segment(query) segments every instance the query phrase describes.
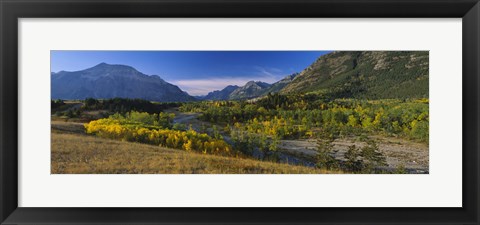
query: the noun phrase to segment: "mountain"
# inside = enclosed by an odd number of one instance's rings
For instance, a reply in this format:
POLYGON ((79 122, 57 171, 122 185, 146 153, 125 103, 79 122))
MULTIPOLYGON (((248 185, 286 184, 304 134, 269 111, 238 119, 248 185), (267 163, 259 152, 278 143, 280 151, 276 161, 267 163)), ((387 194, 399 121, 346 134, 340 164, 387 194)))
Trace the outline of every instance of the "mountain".
POLYGON ((276 93, 280 91, 291 82, 292 82, 294 78, 298 75, 298 73, 294 73, 294 74, 289 75, 278 81, 272 84, 269 88, 265 90, 263 94, 274 93, 276 93))
POLYGON ((236 85, 230 85, 221 90, 217 90, 212 92, 210 92, 205 96, 200 99, 204 100, 227 100, 229 99, 229 95, 234 91, 240 87, 236 85))
POLYGON ((263 96, 269 93, 276 93, 280 91, 284 87, 291 82, 298 73, 296 73, 287 76, 284 78, 270 85, 270 84, 264 82, 256 81, 258 82, 252 81, 248 82, 247 84, 241 87, 234 85, 230 85, 221 90, 218 90, 208 93, 208 95, 198 97, 198 99, 203 100, 233 100, 248 99, 263 96))
POLYGON ((96 98, 112 98, 116 97, 127 98, 139 98, 152 101, 167 102, 182 101, 180 102, 196 100, 194 98, 181 90, 180 88, 165 81, 158 76, 154 75, 151 76, 143 74, 132 67, 124 65, 113 65, 102 63, 91 68, 79 71, 72 72, 62 71, 51 74, 51 99, 84 99, 89 97, 96 98))
POLYGON ((328 93, 335 97, 379 99, 386 98, 416 98, 423 97, 428 98, 429 68, 429 51, 359 51, 355 52, 349 51, 344 52, 340 51, 324 55, 320 57, 312 64, 300 73, 290 82, 281 89, 279 93, 302 93, 311 92, 328 93))
POLYGON ((236 89, 229 95, 229 99, 232 100, 246 99, 253 98, 257 97, 265 93, 266 90, 271 87, 271 84, 259 81, 249 81, 243 86, 236 89))
MULTIPOLYGON (((264 96, 270 93, 278 93, 282 94, 315 92, 325 94, 334 98, 357 98, 376 99, 399 98, 429 98, 429 51, 340 51, 327 54, 320 57, 308 67, 299 73, 290 75, 272 84, 259 81, 250 81, 241 87, 230 85, 221 90, 210 92, 207 96, 197 97, 202 100, 231 100, 250 99, 264 96)), ((115 97, 132 98, 140 98, 153 101, 169 102, 174 101, 192 101, 196 100, 178 87, 167 82, 155 75, 146 75, 129 66, 102 63, 91 68, 80 71, 51 73, 52 99, 84 99, 88 97, 99 98, 111 98, 115 97)))

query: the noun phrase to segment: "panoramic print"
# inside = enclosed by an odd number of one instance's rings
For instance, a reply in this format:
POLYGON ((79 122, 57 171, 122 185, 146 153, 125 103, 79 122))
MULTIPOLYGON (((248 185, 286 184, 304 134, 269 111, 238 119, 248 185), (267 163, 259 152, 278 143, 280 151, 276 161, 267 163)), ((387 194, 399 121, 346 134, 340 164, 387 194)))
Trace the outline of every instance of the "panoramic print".
POLYGON ((429 174, 429 51, 51 51, 51 174, 429 174))

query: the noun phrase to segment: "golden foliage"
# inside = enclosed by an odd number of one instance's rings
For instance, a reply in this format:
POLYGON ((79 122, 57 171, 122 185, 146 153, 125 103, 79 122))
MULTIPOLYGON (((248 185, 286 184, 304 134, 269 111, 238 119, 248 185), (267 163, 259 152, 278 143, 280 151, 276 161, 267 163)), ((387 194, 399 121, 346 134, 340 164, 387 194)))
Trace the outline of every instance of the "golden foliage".
POLYGON ((100 137, 118 140, 143 143, 178 149, 182 149, 186 151, 192 151, 201 152, 205 154, 232 155, 231 148, 227 143, 222 140, 218 140, 211 137, 206 134, 200 133, 193 130, 183 131, 164 129, 151 129, 139 126, 134 126, 123 124, 118 120, 109 118, 92 121, 84 125, 87 134, 93 134, 100 137))

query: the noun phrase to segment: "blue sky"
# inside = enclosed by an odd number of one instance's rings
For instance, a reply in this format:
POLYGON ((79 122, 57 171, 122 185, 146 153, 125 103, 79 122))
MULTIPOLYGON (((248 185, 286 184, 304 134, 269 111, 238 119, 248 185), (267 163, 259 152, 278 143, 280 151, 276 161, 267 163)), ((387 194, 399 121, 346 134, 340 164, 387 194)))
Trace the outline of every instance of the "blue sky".
POLYGON ((222 89, 228 85, 243 85, 250 80, 261 81, 272 83, 281 79, 286 76, 296 72, 300 72, 316 60, 320 56, 328 53, 331 51, 51 51, 51 72, 66 71, 76 71, 89 68, 103 62, 110 64, 119 64, 128 65, 147 75, 157 75, 168 82, 176 85, 191 95, 204 95, 211 91, 222 89))

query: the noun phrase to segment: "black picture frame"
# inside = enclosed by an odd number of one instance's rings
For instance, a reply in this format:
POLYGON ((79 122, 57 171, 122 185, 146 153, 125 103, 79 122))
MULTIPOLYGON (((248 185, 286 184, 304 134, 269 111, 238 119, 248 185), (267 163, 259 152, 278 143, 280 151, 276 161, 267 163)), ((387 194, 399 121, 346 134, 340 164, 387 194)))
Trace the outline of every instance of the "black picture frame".
POLYGON ((479 224, 479 115, 480 5, 478 0, 279 0, 144 0, 140 1, 130 0, 109 1, 105 0, 0 0, 1 25, 0 78, 1 89, 0 94, 0 218, 1 224, 176 224, 422 224, 479 224), (152 17, 211 17, 215 18, 238 17, 272 17, 286 18, 297 17, 308 18, 312 17, 411 18, 463 18, 463 73, 462 78, 463 90, 463 207, 459 208, 30 208, 18 207, 18 158, 17 154, 18 138, 18 18, 66 18, 85 17, 93 18, 152 17))

